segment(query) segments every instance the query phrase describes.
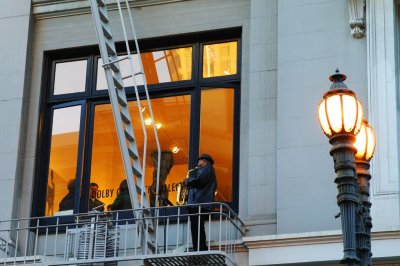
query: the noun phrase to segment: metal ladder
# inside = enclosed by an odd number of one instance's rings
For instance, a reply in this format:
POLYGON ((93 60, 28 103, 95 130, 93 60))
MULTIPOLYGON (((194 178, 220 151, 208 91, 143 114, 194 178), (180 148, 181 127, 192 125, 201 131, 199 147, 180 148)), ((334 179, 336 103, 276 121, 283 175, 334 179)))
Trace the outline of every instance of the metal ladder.
MULTIPOLYGON (((161 152, 148 93, 144 73, 143 64, 141 61, 140 53, 135 32, 134 33, 132 18, 131 22, 134 35, 134 39, 139 60, 140 70, 134 73, 132 57, 130 52, 122 15, 121 5, 119 0, 117 0, 122 26, 124 32, 128 55, 119 59, 117 53, 112 33, 105 0, 89 0, 96 31, 104 69, 108 86, 108 90, 113 113, 126 176, 132 204, 137 221, 137 225, 139 230, 139 239, 143 255, 157 253, 157 239, 154 223, 150 209, 149 200, 144 184, 144 173, 146 157, 147 134, 141 109, 140 102, 135 77, 142 75, 149 108, 158 149, 157 182, 157 191, 159 190, 158 186, 161 152), (142 126, 144 133, 144 139, 143 172, 141 166, 131 118, 123 82, 125 78, 132 78, 133 80, 142 126), (123 60, 129 60, 131 68, 131 75, 127 77, 122 77, 119 62, 123 60), (137 196, 140 195, 140 202, 137 196)), ((129 7, 126 1, 128 11, 131 19, 129 7)))

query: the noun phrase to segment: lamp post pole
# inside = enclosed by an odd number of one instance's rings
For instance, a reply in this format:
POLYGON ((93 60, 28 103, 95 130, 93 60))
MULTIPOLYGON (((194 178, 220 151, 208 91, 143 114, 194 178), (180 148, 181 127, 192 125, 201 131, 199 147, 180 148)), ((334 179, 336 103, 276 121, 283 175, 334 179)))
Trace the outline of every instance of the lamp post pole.
POLYGON ((340 263, 352 266, 360 265, 360 260, 357 255, 356 227, 359 202, 359 197, 356 180, 356 175, 355 154, 357 150, 354 145, 356 139, 355 137, 361 129, 361 125, 363 113, 361 105, 354 92, 348 89, 344 82, 346 76, 340 73, 336 69, 336 73, 328 78, 333 82, 329 91, 325 93, 318 109, 319 119, 321 127, 332 146, 330 154, 333 158, 336 175, 335 181, 338 190, 337 203, 340 209, 343 238, 344 256, 340 263))
POLYGON ((361 200, 359 212, 359 228, 361 229, 357 234, 357 249, 358 255, 361 260, 361 265, 366 266, 371 265, 371 237, 372 219, 370 215, 370 210, 371 204, 369 200, 369 181, 371 177, 369 170, 370 167, 369 162, 358 160, 356 160, 357 176, 357 182, 361 200))
POLYGON ((370 166, 369 162, 373 155, 375 148, 375 137, 373 129, 366 120, 363 120, 361 129, 359 134, 357 135, 355 145, 357 152, 355 156, 356 161, 357 181, 358 189, 360 197, 359 227, 360 230, 357 234, 357 242, 358 246, 357 250, 363 266, 371 266, 371 236, 372 220, 370 213, 371 203, 369 199, 370 194, 369 191, 371 175, 369 170, 370 166))
POLYGON ((359 265, 360 260, 357 256, 356 247, 357 247, 356 236, 356 222, 357 218, 356 216, 359 199, 357 193, 357 186, 355 180, 356 171, 355 164, 354 155, 356 151, 354 145, 355 137, 350 135, 339 135, 330 139, 330 143, 333 145, 330 153, 333 158, 336 175, 335 182, 337 185, 338 192, 337 199, 337 203, 340 208, 341 220, 343 236, 344 256, 341 262, 342 264, 346 264, 350 266, 359 265))

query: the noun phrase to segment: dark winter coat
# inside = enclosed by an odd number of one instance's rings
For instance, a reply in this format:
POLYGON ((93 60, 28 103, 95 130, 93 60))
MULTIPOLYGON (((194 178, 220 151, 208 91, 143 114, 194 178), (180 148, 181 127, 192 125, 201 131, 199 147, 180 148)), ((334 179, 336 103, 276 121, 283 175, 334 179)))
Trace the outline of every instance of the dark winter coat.
MULTIPOLYGON (((189 188, 188 201, 189 204, 194 204, 203 203, 214 202, 215 193, 217 186, 215 171, 212 165, 209 163, 204 166, 204 167, 199 169, 190 177, 186 180, 186 184, 189 188)), ((203 205, 202 208, 210 209, 210 206, 203 205)))
POLYGON ((59 211, 72 210, 74 209, 74 191, 70 192, 63 198, 59 204, 59 211))

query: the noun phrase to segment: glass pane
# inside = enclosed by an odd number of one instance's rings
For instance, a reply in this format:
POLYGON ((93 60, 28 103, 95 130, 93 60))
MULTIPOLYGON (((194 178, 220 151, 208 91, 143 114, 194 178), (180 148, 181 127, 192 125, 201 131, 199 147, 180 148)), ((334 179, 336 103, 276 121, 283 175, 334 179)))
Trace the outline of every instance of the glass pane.
POLYGON ((233 130, 234 98, 234 89, 221 89, 203 90, 201 94, 200 134, 200 154, 205 153, 210 154, 213 158, 215 162, 214 164, 217 180, 217 189, 216 200, 225 202, 232 201, 232 169, 233 147, 233 130))
POLYGON ((84 92, 85 90, 87 62, 85 59, 80 61, 76 61, 60 63, 56 63, 55 73, 54 90, 53 94, 56 95, 80 92, 84 92))
MULTIPOLYGON (((143 53, 141 53, 141 56, 147 80, 147 84, 154 84, 177 81, 190 80, 192 72, 192 50, 191 46, 186 48, 182 48, 143 53)), ((96 85, 97 90, 102 90, 107 89, 107 85, 101 58, 98 61, 98 70, 97 87, 96 85)), ((123 78, 130 75, 131 71, 129 60, 123 60, 119 62, 123 78)), ((139 72, 139 62, 137 54, 133 55, 133 66, 134 72, 139 72)), ((137 85, 143 85, 143 75, 138 75, 135 77, 137 85)), ((133 82, 132 77, 124 80, 125 87, 133 86, 133 82)), ((126 56, 120 56, 118 58, 120 59, 126 56)))
MULTIPOLYGON (((163 185, 159 192, 165 200, 160 204, 165 204, 169 201, 174 205, 176 201, 176 195, 177 184, 183 180, 186 175, 188 162, 190 105, 190 96, 176 96, 156 99, 151 100, 161 148, 161 163, 160 180, 163 185)), ((125 176, 110 103, 95 106, 94 132, 91 173, 91 182, 97 183, 99 200, 112 210, 125 209, 130 208, 129 197, 126 185, 125 176)), ((156 176, 154 165, 157 165, 157 147, 146 101, 141 101, 141 110, 146 122, 146 131, 148 135, 147 154, 145 173, 145 184, 148 192, 156 190, 154 185, 156 176)), ((129 102, 131 113, 131 118, 135 127, 134 131, 138 146, 140 157, 143 158, 143 133, 141 126, 137 102, 129 102)), ((152 199, 154 205, 154 197, 152 199)))
POLYGON ((237 73, 237 42, 230 42, 226 43, 221 43, 217 44, 205 45, 203 51, 203 77, 206 78, 212 77, 219 76, 233 75, 237 73))
POLYGON ((59 109, 55 109, 53 115, 53 123, 51 140, 49 172, 48 180, 46 204, 46 216, 50 216, 60 214, 61 211, 69 211, 66 213, 72 213, 74 206, 74 195, 77 161, 78 152, 79 132, 81 110, 81 106, 75 106, 59 109))

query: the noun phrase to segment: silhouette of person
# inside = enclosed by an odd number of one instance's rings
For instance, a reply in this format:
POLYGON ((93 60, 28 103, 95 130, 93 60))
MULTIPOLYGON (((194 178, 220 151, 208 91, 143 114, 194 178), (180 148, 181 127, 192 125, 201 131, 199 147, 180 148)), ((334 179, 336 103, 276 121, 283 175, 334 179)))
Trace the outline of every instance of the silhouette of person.
POLYGON ((75 181, 76 180, 72 179, 68 182, 67 189, 68 187, 68 194, 63 198, 59 204, 59 211, 72 210, 74 209, 74 195, 75 185, 75 181))
POLYGON ((117 210, 132 209, 132 203, 131 205, 130 195, 127 183, 127 180, 125 179, 120 183, 119 188, 117 194, 117 196, 112 204, 107 207, 108 210, 117 210))

